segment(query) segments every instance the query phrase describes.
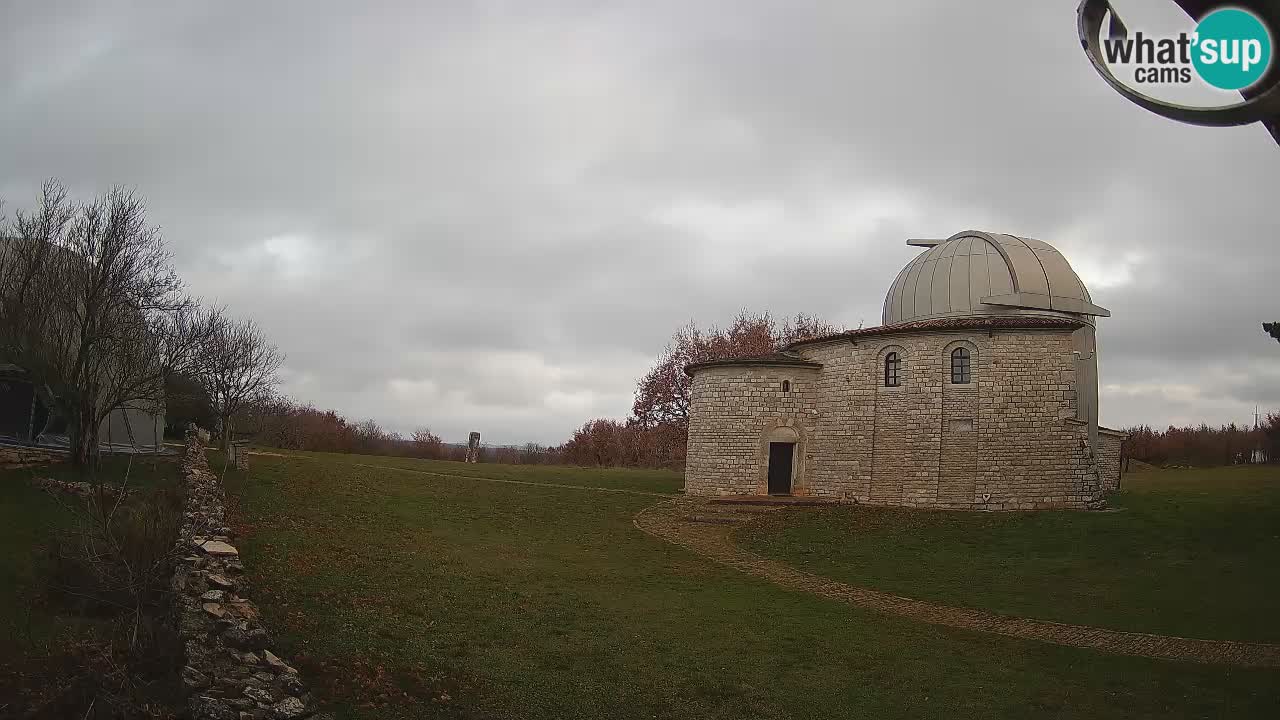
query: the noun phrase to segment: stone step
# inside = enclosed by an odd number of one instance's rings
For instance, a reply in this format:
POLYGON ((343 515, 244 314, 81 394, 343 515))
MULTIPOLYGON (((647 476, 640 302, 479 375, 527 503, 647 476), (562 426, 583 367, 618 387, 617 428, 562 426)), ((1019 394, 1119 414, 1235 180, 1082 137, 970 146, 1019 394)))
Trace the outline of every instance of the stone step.
POLYGON ((735 504, 708 504, 699 509, 700 511, 718 513, 756 515, 770 513, 780 510, 784 506, 778 505, 754 504, 737 503, 735 504))
POLYGON ((687 522, 710 524, 722 524, 727 525, 745 523, 749 518, 744 516, 738 516, 727 514, 687 514, 681 518, 687 522))
POLYGON ((801 506, 808 507, 833 505, 840 504, 836 500, 821 498, 797 496, 776 496, 745 495, 741 496, 723 496, 712 498, 707 502, 717 505, 730 505, 742 507, 792 507, 801 506))

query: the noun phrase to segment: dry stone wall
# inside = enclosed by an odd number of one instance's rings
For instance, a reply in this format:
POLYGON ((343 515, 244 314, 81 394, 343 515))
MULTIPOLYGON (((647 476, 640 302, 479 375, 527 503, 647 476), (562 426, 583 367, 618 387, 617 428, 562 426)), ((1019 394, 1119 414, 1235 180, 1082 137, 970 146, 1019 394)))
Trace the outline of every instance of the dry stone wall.
POLYGON ((296 720, 326 717, 315 714, 316 704, 295 669, 270 649, 271 639, 255 605, 248 599, 249 587, 230 529, 226 525, 224 492, 219 478, 209 469, 204 450, 207 432, 189 432, 181 471, 186 487, 186 510, 176 549, 176 567, 172 580, 175 619, 185 650, 186 665, 181 672, 182 683, 190 694, 188 707, 192 720, 296 720))
POLYGON ((1077 421, 1076 367, 1070 330, 1022 330, 989 332, 922 332, 848 339, 797 348, 796 353, 823 366, 819 369, 719 366, 694 373, 685 492, 695 495, 763 494, 768 461, 764 434, 779 423, 794 423, 802 432, 803 463, 797 465, 792 493, 865 503, 924 507, 997 510, 1095 506, 1110 487, 1103 479, 1118 473, 1118 438, 1104 433, 1096 465, 1086 449, 1087 426, 1077 421), (972 382, 951 384, 950 351, 964 346, 971 355, 972 382), (884 387, 882 362, 889 351, 899 353, 900 387, 884 387), (778 387, 783 379, 791 379, 794 396, 783 398, 778 387))

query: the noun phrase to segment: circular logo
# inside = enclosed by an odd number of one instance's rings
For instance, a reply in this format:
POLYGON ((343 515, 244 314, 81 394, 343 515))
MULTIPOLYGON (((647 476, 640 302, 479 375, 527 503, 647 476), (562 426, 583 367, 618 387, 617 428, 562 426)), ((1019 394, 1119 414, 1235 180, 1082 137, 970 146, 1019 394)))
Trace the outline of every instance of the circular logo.
POLYGON ((1269 67, 1273 52, 1271 36, 1262 21, 1251 12, 1237 8, 1222 8, 1207 15, 1197 24, 1192 61, 1199 76, 1211 86, 1225 90, 1238 90, 1249 87, 1260 79, 1269 67))

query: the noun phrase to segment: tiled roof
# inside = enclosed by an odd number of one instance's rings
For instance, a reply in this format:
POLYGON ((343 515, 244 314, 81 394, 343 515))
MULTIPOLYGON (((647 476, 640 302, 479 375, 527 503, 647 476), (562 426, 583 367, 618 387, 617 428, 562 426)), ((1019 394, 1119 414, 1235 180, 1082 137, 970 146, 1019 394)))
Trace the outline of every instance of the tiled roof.
POLYGON ((1083 322, 1070 319, 1028 315, 1024 316, 1001 315, 985 317, 941 318, 913 321, 904 323, 851 330, 840 333, 803 340, 791 343, 787 349, 809 344, 864 337, 898 334, 922 331, 1018 329, 1052 329, 1073 330, 1084 326, 1083 322))
POLYGON ((821 368, 822 364, 807 360, 796 355, 785 352, 775 352, 759 355, 700 362, 687 365, 684 370, 686 374, 691 375, 697 370, 710 367, 751 365, 774 366, 788 366, 814 368, 821 368))
POLYGON ((793 342, 784 351, 760 355, 709 361, 690 364, 685 369, 686 374, 692 375, 694 371, 710 367, 755 365, 770 366, 787 366, 819 368, 823 365, 788 352, 792 348, 811 344, 867 337, 929 331, 1017 329, 1051 329, 1072 330, 1083 327, 1084 323, 1073 319, 1026 315, 927 319, 885 326, 864 328, 793 342))

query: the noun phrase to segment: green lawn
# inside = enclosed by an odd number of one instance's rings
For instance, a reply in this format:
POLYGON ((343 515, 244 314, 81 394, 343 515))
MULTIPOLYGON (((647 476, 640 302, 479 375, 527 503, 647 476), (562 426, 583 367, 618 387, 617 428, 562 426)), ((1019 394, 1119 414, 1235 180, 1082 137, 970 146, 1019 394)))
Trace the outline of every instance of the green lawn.
MULTIPOLYGON (((33 474, 32 468, 0 471, 0 661, 13 660, 20 656, 23 645, 31 641, 45 640, 58 626, 57 617, 43 611, 41 575, 44 568, 43 546, 50 530, 67 528, 73 518, 55 498, 31 485, 28 480, 33 474)), ((41 476, 50 476, 48 472, 36 468, 35 473, 41 476)))
POLYGON ((777 588, 645 535, 631 525, 634 514, 660 497, 504 483, 365 467, 361 463, 441 473, 670 493, 681 485, 676 473, 455 464, 314 454, 303 459, 255 456, 249 478, 231 472, 228 482, 246 538, 239 543, 268 622, 322 693, 338 701, 341 716, 362 718, 473 717, 523 718, 1106 717, 1275 717, 1280 710, 1280 672, 1185 664, 1116 656, 912 623, 777 588))
POLYGON ((777 521, 739 532, 738 541, 764 555, 782 559, 817 574, 902 595, 1021 616, 1199 638, 1280 642, 1280 466, 1160 471, 1125 477, 1123 492, 1110 498, 1116 513, 1061 512, 995 513, 927 512, 865 507, 790 512, 777 521))
MULTIPOLYGON (((626 468, 582 468, 561 466, 509 465, 487 463, 467 464, 459 462, 425 460, 410 458, 293 451, 280 451, 263 448, 255 452, 283 454, 293 459, 303 459, 326 464, 338 464, 356 466, 371 466, 375 469, 399 468, 417 473, 489 478, 518 481, 671 494, 677 493, 683 486, 683 473, 626 468)), ((222 468, 218 459, 214 464, 215 469, 222 468)), ((268 455, 263 458, 277 459, 268 455)))

